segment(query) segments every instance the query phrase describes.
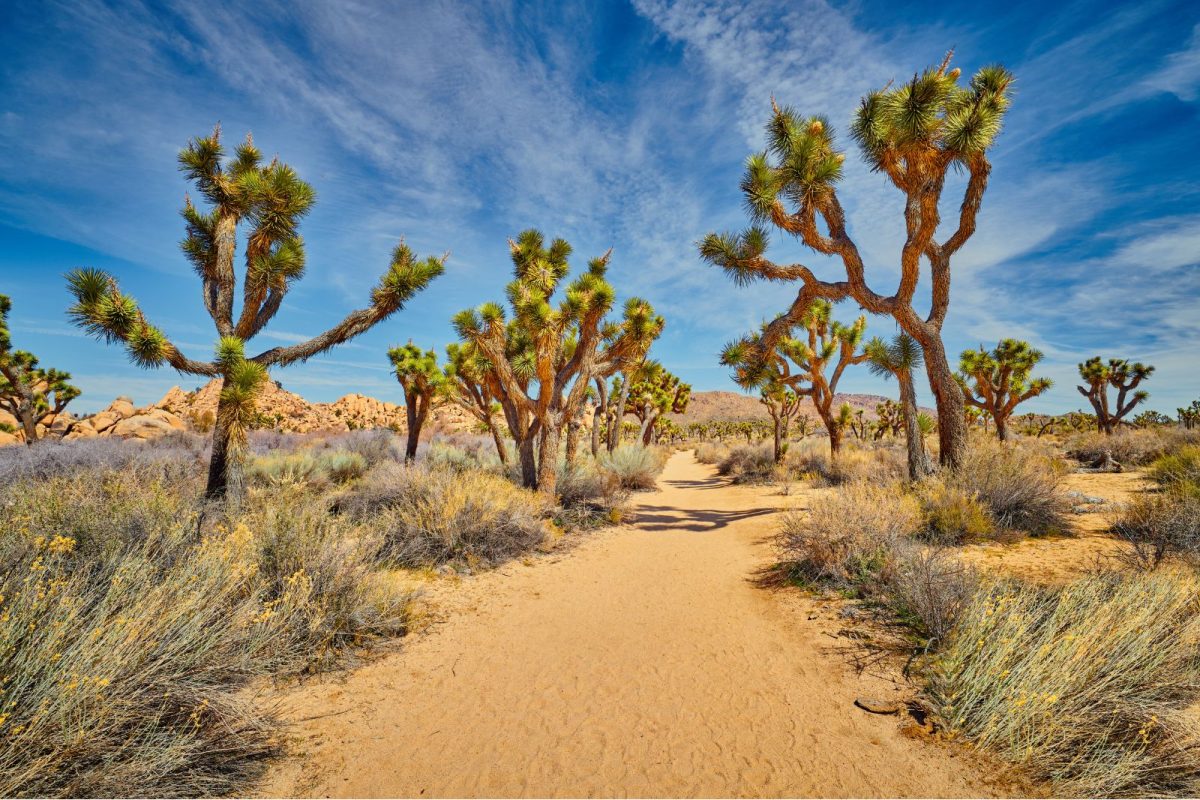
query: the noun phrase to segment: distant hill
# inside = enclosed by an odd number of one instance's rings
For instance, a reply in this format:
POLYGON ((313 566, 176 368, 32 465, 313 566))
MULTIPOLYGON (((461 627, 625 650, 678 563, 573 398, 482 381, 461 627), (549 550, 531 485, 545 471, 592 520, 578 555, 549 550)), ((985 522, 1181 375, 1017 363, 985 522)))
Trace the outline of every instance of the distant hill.
MULTIPOLYGON (((769 414, 756 395, 726 391, 706 391, 692 393, 687 412, 669 415, 677 424, 685 425, 692 422, 703 422, 715 420, 746 420, 769 419, 769 414)), ((863 410, 865 418, 876 419, 875 407, 888 397, 870 394, 838 394, 835 398, 835 409, 847 401, 855 411, 863 410)), ((806 401, 802 412, 816 420, 817 414, 810 401, 806 401)))

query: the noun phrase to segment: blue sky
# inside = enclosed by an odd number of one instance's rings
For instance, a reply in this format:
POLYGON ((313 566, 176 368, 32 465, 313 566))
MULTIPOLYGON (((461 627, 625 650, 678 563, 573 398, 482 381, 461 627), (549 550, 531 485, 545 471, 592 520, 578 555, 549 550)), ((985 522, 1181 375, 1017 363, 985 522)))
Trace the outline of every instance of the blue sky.
MULTIPOLYGON (((734 388, 715 358, 722 344, 786 308, 795 291, 779 285, 740 288, 697 258, 694 244, 705 232, 745 225, 738 185, 744 158, 760 146, 771 94, 807 113, 825 113, 844 131, 861 94, 937 61, 950 46, 965 73, 997 60, 1017 73, 1018 95, 993 155, 994 171, 976 237, 957 257, 947 339, 951 351, 1019 335, 1047 353, 1044 371, 1059 383, 1028 410, 1066 411, 1084 404, 1074 389, 1075 363, 1094 354, 1156 363, 1150 406, 1169 412, 1200 395, 1200 161, 1195 157, 1200 106, 1200 6, 1185 2, 934 4, 634 0, 633 4, 369 3, 3 3, 0 14, 0 269, 0 292, 12 295, 15 343, 76 376, 79 410, 95 410, 120 393, 150 403, 173 385, 197 386, 200 378, 130 367, 121 350, 86 338, 68 326, 62 273, 81 264, 110 269, 186 353, 205 357, 216 339, 193 274, 178 249, 185 182, 174 165, 178 149, 219 120, 230 142, 251 130, 259 147, 290 162, 317 189, 318 203, 302 226, 310 268, 260 342, 262 349, 318 333, 363 303, 401 234, 421 253, 451 252, 445 275, 401 313, 347 346, 274 376, 313 401, 355 391, 398 402, 402 396, 387 370, 386 347, 408 340, 443 349, 453 312, 501 296, 510 268, 504 239, 529 226, 572 241, 579 264, 613 246, 611 274, 621 299, 634 293, 649 298, 669 320, 656 355, 697 389, 734 388)), ((901 197, 850 150, 841 194, 874 285, 891 291, 901 240, 901 197)), ((771 256, 804 262, 831 278, 838 266, 775 236, 771 256)), ((845 376, 842 390, 891 393, 894 388, 860 371, 845 376)), ((890 335, 890 319, 873 318, 867 331, 890 335)), ((945 203, 955 209, 960 183, 950 182, 945 203)))

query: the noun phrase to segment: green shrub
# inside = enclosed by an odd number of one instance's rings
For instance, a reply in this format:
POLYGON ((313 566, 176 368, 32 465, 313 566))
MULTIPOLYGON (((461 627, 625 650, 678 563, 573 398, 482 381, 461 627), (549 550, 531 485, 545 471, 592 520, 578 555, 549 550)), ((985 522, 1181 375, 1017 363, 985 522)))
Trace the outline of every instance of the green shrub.
POLYGON ((921 505, 924 517, 922 537, 938 544, 959 544, 991 537, 995 532, 995 524, 987 508, 976 497, 959 486, 949 485, 940 477, 930 477, 916 487, 916 495, 921 505))
POLYGON ((1184 445, 1173 452, 1159 457, 1149 467, 1149 477, 1164 488, 1184 491, 1200 495, 1200 445, 1184 445))
POLYGON ((929 692, 949 728, 1025 767, 1035 778, 1054 782, 1055 793, 1071 796, 1131 796, 1196 795, 1200 790, 1196 724, 1184 715, 1184 709, 1197 699, 1200 677, 1197 643, 1200 639, 1200 585, 1194 572, 1093 575, 1056 590, 1005 583, 992 584, 977 594, 960 618, 947 646, 931 665, 929 692))
POLYGON ((368 460, 359 453, 341 450, 318 451, 311 448, 292 452, 277 452, 254 458, 247 464, 246 474, 252 484, 277 487, 299 484, 307 484, 314 488, 319 489, 334 483, 344 483, 361 477, 367 470, 368 460))

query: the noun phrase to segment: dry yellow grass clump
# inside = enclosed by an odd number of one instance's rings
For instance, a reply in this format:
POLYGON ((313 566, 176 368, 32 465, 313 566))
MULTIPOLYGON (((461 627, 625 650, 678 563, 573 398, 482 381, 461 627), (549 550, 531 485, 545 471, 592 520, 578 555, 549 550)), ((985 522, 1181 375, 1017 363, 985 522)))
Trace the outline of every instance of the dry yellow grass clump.
POLYGON ((988 584, 961 614, 950 641, 930 668, 930 692, 951 729, 1027 768, 1034 776, 1055 782, 1056 791, 1071 796, 1140 796, 1166 794, 1194 795, 1200 791, 1200 767, 1195 750, 1200 744, 1200 726, 1183 711, 1200 693, 1200 579, 1191 571, 1162 570, 1151 573, 1090 575, 1056 591, 1012 582, 988 584))

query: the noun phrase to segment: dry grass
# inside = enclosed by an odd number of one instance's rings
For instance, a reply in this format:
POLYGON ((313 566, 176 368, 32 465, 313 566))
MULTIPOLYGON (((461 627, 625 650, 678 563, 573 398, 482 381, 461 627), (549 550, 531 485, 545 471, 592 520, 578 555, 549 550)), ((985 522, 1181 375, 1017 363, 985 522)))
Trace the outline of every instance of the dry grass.
POLYGON ((944 642, 971 601, 979 585, 978 573, 945 548, 921 546, 908 542, 893 548, 889 562, 873 592, 909 629, 923 640, 925 649, 944 642))
POLYGON ((1180 559, 1196 564, 1200 562, 1200 494, 1176 488, 1162 493, 1143 494, 1117 509, 1113 519, 1112 532, 1130 545, 1127 559, 1132 565, 1142 569, 1155 569, 1165 560, 1180 559))
POLYGON ((1072 796, 1126 796, 1193 795, 1200 791, 1196 722, 1180 712, 1197 697, 1200 681, 1197 643, 1200 638, 1200 582, 1193 572, 1158 571, 1153 573, 1092 575, 1058 590, 1004 583, 991 584, 978 594, 960 618, 948 645, 931 666, 930 693, 950 729, 1026 768, 1034 777, 1054 782, 1056 792, 1072 796))
POLYGON ((730 448, 726 445, 720 442, 709 441, 700 443, 695 449, 695 458, 699 463, 708 464, 717 464, 726 458, 729 454, 730 448))
POLYGON ((1143 466, 1188 444, 1200 444, 1200 430, 1186 430, 1174 428, 1131 429, 1123 427, 1110 436, 1096 432, 1076 434, 1067 439, 1066 450, 1069 456, 1090 467, 1101 467, 1107 453, 1125 468, 1143 466))
POLYGON ((1172 452, 1159 457, 1150 466, 1148 472, 1149 477, 1165 489, 1193 494, 1200 497, 1200 445, 1185 445, 1172 452))
POLYGON ((877 577, 888 563, 899 542, 919 530, 921 523, 920 511, 916 501, 893 488, 858 483, 844 486, 833 492, 815 497, 809 509, 789 512, 783 516, 777 538, 784 562, 796 578, 808 582, 827 582, 847 589, 877 577))
POLYGON ((384 556, 398 565, 413 567, 433 566, 453 560, 497 564, 538 546, 546 533, 545 521, 551 509, 546 501, 534 492, 517 487, 502 476, 476 471, 459 471, 415 465, 385 464, 370 473, 353 491, 338 499, 338 508, 381 534, 384 556))
POLYGON ((916 486, 915 491, 924 515, 922 537, 936 544, 955 545, 993 537, 996 532, 996 525, 987 507, 979 501, 978 496, 957 485, 950 485, 941 477, 935 476, 926 479, 916 486))
POLYGON ((661 473, 665 465, 665 453, 657 448, 638 445, 621 445, 610 453, 601 453, 597 465, 599 470, 615 476, 621 488, 632 490, 650 490, 655 488, 657 476, 661 473))
POLYGON ((765 483, 782 476, 782 469, 774 462, 773 446, 768 441, 754 445, 739 445, 730 449, 726 455, 718 464, 718 474, 732 478, 733 483, 765 483))
POLYGON ((1067 466, 1050 450, 1032 445, 1008 445, 988 439, 973 441, 959 470, 946 477, 947 486, 973 497, 986 508, 997 527, 1007 532, 1018 532, 1036 536, 1066 533, 1070 531, 1069 516, 1072 505, 1060 487, 1067 466))

